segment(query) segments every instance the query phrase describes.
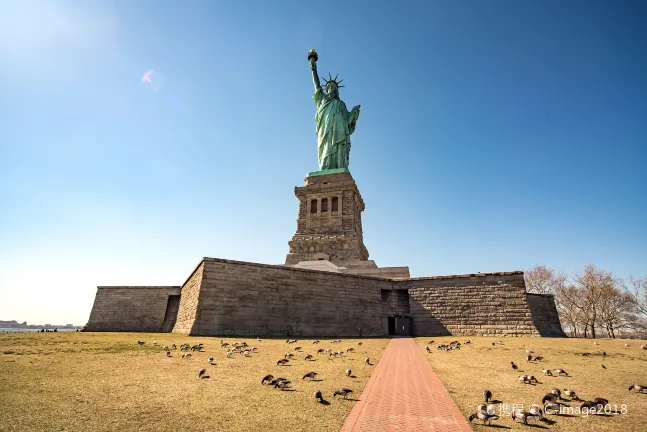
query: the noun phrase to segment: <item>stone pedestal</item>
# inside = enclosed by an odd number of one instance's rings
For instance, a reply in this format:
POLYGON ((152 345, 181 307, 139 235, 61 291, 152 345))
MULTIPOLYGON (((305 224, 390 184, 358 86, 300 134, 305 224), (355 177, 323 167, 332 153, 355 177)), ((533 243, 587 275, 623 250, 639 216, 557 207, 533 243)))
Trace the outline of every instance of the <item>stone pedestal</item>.
POLYGON ((305 186, 295 187, 295 194, 299 201, 299 209, 296 232, 289 244, 290 250, 286 258, 285 265, 293 265, 302 261, 327 260, 337 265, 347 262, 368 260, 369 254, 363 242, 361 212, 366 208, 351 173, 335 170, 329 174, 324 171, 311 173, 305 180, 305 186))

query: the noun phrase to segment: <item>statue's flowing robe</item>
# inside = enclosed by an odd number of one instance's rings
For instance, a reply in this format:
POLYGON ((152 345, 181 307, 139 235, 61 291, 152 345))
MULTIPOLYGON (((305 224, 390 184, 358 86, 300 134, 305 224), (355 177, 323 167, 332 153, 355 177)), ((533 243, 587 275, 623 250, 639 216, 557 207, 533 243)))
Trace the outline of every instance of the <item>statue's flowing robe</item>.
POLYGON ((318 161, 320 170, 324 170, 340 168, 348 168, 349 164, 350 140, 350 135, 355 131, 355 125, 359 115, 359 108, 355 107, 350 113, 342 100, 328 96, 320 87, 315 92, 313 96, 317 110, 315 118, 316 130, 318 138, 318 161))

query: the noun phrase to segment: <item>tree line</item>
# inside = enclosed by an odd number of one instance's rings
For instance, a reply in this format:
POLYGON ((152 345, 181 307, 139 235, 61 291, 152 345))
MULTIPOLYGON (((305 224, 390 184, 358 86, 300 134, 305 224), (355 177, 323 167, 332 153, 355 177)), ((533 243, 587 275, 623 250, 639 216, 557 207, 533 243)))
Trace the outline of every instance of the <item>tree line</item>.
POLYGON ((632 277, 626 280, 616 277, 610 272, 600 269, 593 265, 586 266, 583 271, 575 273, 572 277, 542 265, 536 265, 524 273, 526 285, 529 292, 533 293, 554 295, 557 309, 563 329, 573 337, 595 338, 600 337, 634 337, 647 338, 647 276, 637 279, 632 277))

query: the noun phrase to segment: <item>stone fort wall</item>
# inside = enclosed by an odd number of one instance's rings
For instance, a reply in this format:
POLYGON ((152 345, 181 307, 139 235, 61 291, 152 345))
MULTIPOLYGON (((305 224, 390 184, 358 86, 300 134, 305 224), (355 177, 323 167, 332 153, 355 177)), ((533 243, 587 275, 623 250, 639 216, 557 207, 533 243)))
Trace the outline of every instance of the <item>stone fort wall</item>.
POLYGON ((527 336, 540 336, 533 321, 531 311, 527 300, 523 272, 495 273, 417 278, 395 282, 395 288, 408 290, 410 312, 413 317, 414 334, 423 336, 458 335, 473 335, 486 336, 490 335, 527 336))
POLYGON ((204 258, 184 285, 178 319, 173 331, 191 335, 254 336, 332 336, 383 336, 386 332, 386 319, 382 313, 381 289, 391 290, 393 284, 390 280, 286 267, 208 258, 204 258))
POLYGON ((408 315, 413 316, 413 332, 415 336, 459 335, 512 336, 564 336, 552 296, 527 294, 522 272, 513 272, 413 278, 403 280, 345 274, 210 258, 203 258, 181 287, 99 287, 86 331, 121 331, 150 332, 171 331, 191 335, 304 337, 383 336, 388 334, 387 316, 408 315))
POLYGON ((534 324, 539 332, 542 336, 561 337, 566 337, 560 322, 554 298, 554 295, 544 294, 534 294, 528 293, 527 298, 534 324))
POLYGON ((181 291, 181 286, 125 286, 111 287, 99 286, 97 291, 95 299, 85 331, 153 332, 171 331, 177 315, 177 305, 181 291))

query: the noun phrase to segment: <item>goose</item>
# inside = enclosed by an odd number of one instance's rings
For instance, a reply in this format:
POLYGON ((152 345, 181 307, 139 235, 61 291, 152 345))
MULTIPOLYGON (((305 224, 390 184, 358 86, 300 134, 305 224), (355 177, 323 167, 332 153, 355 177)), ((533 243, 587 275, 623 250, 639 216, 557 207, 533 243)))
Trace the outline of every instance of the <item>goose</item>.
POLYGON ((562 400, 561 395, 561 391, 559 389, 555 388, 553 388, 550 392, 558 397, 558 399, 562 400))
POLYGON ((603 407, 605 407, 607 404, 608 406, 608 400, 603 398, 594 398, 593 401, 596 405, 600 405, 603 407))
POLYGON ((320 403, 323 403, 323 397, 321 391, 316 391, 314 394, 315 399, 320 403))
POLYGON ((647 345, 643 344, 640 345, 642 346, 640 346, 642 350, 647 350, 647 345))
POLYGON ((529 375, 531 376, 527 376, 530 382, 534 382, 538 384, 538 381, 534 375, 529 375))
POLYGON ((176 344, 172 344, 171 348, 174 350, 178 348, 177 347, 176 344))
POLYGON ((166 351, 166 355, 167 357, 171 357, 171 352, 170 351, 166 351))
POLYGON ((373 365, 370 363, 370 359, 369 358, 365 358, 364 362, 368 365, 371 366, 373 365))
POLYGON ((517 412, 513 411, 511 416, 513 420, 517 419, 522 420, 525 425, 527 425, 529 420, 534 420, 540 417, 540 415, 527 412, 523 411, 519 411, 517 412))
POLYGON ((346 399, 349 394, 353 393, 354 392, 350 389, 344 388, 341 389, 334 392, 333 397, 338 396, 336 395, 341 395, 346 399))
POLYGON ((249 350, 245 350, 244 352, 243 350, 243 354, 245 357, 249 357, 250 353, 250 351, 249 350))
POLYGON ((201 369, 199 372, 199 378, 203 378, 201 377, 205 376, 206 372, 206 369, 201 369))
POLYGON ((527 375, 523 375, 519 377, 519 379, 520 383, 525 384, 531 384, 532 382, 530 378, 531 377, 527 375))
POLYGON ((289 360, 287 359, 282 359, 278 360, 276 364, 279 365, 283 366, 287 364, 288 362, 289 364, 289 360))
POLYGON ((297 351, 302 351, 302 347, 298 346, 299 347, 295 347, 294 350, 297 351))
POLYGON ((143 341, 139 341, 137 342, 140 346, 144 345, 145 342, 143 341))
POLYGON ((214 360, 214 357, 209 357, 208 359, 208 363, 211 364, 213 364, 214 360))
POLYGON ((647 386, 636 384, 634 384, 629 387, 629 391, 634 390, 636 390, 641 393, 646 390, 647 390, 647 386))
POLYGON ((606 357, 606 353, 604 350, 602 353, 602 357, 605 358, 606 357))
POLYGON ((322 348, 321 348, 317 350, 317 353, 320 354, 325 353, 325 350, 322 348))
POLYGON ((182 358, 189 359, 192 355, 190 353, 187 353, 183 354, 182 358))
POLYGON ((274 386, 278 383, 284 381, 289 381, 285 378, 279 377, 274 379, 269 382, 269 385, 274 386))
POLYGON ((579 409, 581 410, 586 409, 599 409, 601 408, 600 404, 599 404, 594 401, 583 401, 580 405, 579 409))
POLYGON ((574 400, 579 400, 578 396, 577 396, 575 391, 573 390, 568 389, 564 389, 564 394, 565 394, 570 398, 574 400))
POLYGON ((427 353, 430 353, 431 351, 429 347, 427 346, 425 346, 425 349, 427 353))
POLYGON ((544 412, 547 414, 559 414, 564 407, 567 407, 564 404, 556 402, 549 402, 544 404, 544 412))
POLYGON ((359 342, 358 345, 358 346, 362 346, 363 344, 363 342, 359 342))
POLYGON ((318 340, 315 340, 314 339, 313 344, 317 344, 321 341, 318 340))
POLYGON ((284 389, 289 388, 291 381, 287 380, 280 380, 275 383, 274 388, 279 388, 283 390, 284 389))
POLYGON ((308 361, 312 361, 313 360, 313 356, 310 354, 309 354, 305 356, 304 360, 308 361))
POLYGON ((543 356, 537 356, 533 359, 536 361, 541 361, 543 360, 543 356))
POLYGON ((483 393, 484 399, 486 403, 490 401, 492 398, 492 393, 491 391, 486 389, 483 393))
POLYGON ((294 357, 294 354, 290 353, 286 353, 285 356, 286 360, 287 359, 294 357))
POLYGON ((556 369, 552 372, 556 375, 561 375, 568 376, 568 374, 565 370, 561 369, 556 369))
POLYGON ((227 358, 232 358, 233 353, 230 351, 231 352, 227 352, 226 355, 227 358))
POLYGON ((347 369, 345 373, 347 377, 350 377, 352 373, 351 369, 347 369))
POLYGON ((222 343, 221 346, 221 348, 224 348, 229 346, 229 344, 227 343, 222 343))
POLYGON ((603 369, 607 369, 607 367, 603 364, 601 365, 603 369))
POLYGON ((153 344, 154 346, 158 346, 158 342, 156 341, 154 341, 153 344))
POLYGON ((557 403, 558 397, 556 394, 551 393, 547 393, 541 400, 542 404, 546 405, 548 403, 557 403))
POLYGON ((551 371, 546 369, 542 369, 542 373, 547 376, 552 376, 552 372, 551 371))
POLYGON ((261 382, 262 385, 265 385, 266 381, 268 383, 274 380, 274 376, 270 374, 269 374, 264 377, 263 378, 261 382))
POLYGON ((355 350, 355 349, 351 347, 352 348, 349 348, 345 351, 348 352, 354 352, 355 350))
POLYGON ((463 343, 465 344, 468 345, 466 344, 471 344, 471 340, 468 340, 463 343))
POLYGON ((516 363, 512 362, 511 361, 511 366, 513 370, 518 370, 518 366, 514 364, 516 363))
POLYGON ((598 342, 594 342, 593 341, 594 345, 599 345, 598 342))
POLYGON ((629 345, 625 343, 624 345, 625 347, 629 347, 629 345))
POLYGON ((490 425, 490 421, 499 419, 499 416, 493 413, 491 414, 486 411, 482 410, 478 410, 476 414, 471 414, 468 419, 470 423, 476 418, 483 421, 484 424, 490 425))
POLYGON ((302 379, 309 378, 311 380, 315 378, 318 374, 315 372, 310 372, 306 374, 305 374, 302 379))
POLYGON ((164 345, 166 346, 163 346, 163 350, 166 351, 170 350, 169 349, 168 346, 164 345))

